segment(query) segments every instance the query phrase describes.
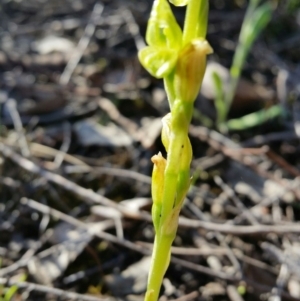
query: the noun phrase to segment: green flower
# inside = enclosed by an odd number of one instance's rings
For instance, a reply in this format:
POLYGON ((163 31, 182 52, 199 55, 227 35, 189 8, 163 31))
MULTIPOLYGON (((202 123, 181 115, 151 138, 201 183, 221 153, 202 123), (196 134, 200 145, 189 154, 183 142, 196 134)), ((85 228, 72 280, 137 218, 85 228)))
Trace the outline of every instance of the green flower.
POLYGON ((149 46, 141 50, 138 55, 141 63, 148 72, 153 76, 157 78, 162 78, 170 74, 176 65, 178 52, 181 47, 182 35, 182 31, 177 22, 173 14, 170 6, 167 0, 155 0, 152 9, 146 32, 146 40, 149 46))
MULTIPOLYGON (((204 31, 201 18, 201 13, 195 23, 195 27, 190 37, 183 46, 183 33, 174 16, 170 6, 167 0, 155 0, 152 9, 146 32, 146 40, 149 45, 140 51, 138 55, 141 63, 148 72, 153 76, 157 78, 165 78, 175 70, 175 83, 173 87, 176 94, 176 98, 186 101, 193 102, 199 92, 206 65, 206 56, 214 51, 203 37, 204 31)), ((170 0, 170 2, 177 6, 184 6, 191 0, 170 0)), ((202 1, 199 6, 206 4, 202 1)))

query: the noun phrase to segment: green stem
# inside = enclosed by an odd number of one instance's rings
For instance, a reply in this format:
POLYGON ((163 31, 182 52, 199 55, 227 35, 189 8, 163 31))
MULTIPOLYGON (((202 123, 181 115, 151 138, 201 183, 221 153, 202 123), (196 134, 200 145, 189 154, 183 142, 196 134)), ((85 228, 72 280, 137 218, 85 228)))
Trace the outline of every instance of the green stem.
POLYGON ((174 70, 171 74, 167 75, 164 79, 164 85, 168 100, 171 111, 172 110, 173 104, 175 100, 176 96, 175 97, 174 82, 174 70))
POLYGON ((205 39, 206 38, 208 22, 208 15, 209 5, 208 0, 202 0, 201 3, 200 11, 199 12, 197 32, 197 37, 205 39))
POLYGON ((168 236, 163 236, 157 235, 155 239, 151 262, 151 269, 149 273, 149 276, 146 296, 144 301, 156 301, 158 300, 161 284, 166 270, 169 264, 170 258, 170 251, 171 247, 174 237, 168 236))
POLYGON ((202 7, 202 2, 208 0, 190 0, 187 6, 185 21, 184 25, 183 38, 183 46, 197 37, 197 26, 199 22, 198 17, 199 19, 199 13, 201 5, 202 7))

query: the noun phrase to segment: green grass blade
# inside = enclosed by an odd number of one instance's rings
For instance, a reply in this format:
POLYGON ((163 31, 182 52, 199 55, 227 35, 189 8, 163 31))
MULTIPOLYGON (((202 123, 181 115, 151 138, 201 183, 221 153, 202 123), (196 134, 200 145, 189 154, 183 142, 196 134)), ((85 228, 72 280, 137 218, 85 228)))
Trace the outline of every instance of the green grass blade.
POLYGON ((240 34, 239 41, 233 60, 233 63, 230 70, 231 79, 228 91, 226 95, 226 104, 228 108, 227 111, 228 112, 233 100, 237 86, 241 73, 243 67, 247 57, 253 44, 261 32, 266 26, 270 20, 272 15, 272 8, 270 4, 266 3, 258 7, 257 7, 260 1, 254 0, 250 2, 240 34))
POLYGON ((238 131, 243 130, 249 129, 249 128, 261 125, 268 121, 273 119, 277 117, 280 117, 285 115, 285 111, 283 109, 281 105, 274 105, 272 107, 255 112, 236 119, 232 119, 226 122, 226 126, 228 130, 238 131))

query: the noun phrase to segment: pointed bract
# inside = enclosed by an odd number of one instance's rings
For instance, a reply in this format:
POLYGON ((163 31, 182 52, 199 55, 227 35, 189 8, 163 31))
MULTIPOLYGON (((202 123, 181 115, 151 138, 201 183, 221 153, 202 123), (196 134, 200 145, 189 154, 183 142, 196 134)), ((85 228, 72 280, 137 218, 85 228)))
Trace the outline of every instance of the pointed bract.
POLYGON ((206 65, 206 59, 207 55, 213 52, 213 50, 207 41, 200 39, 196 39, 191 42, 183 48, 178 57, 177 62, 175 74, 175 87, 176 95, 180 100, 190 102, 194 102, 199 92, 205 71, 206 65))
POLYGON ((153 203, 157 204, 161 204, 162 203, 164 184, 164 174, 167 162, 160 152, 158 154, 153 156, 151 160, 154 164, 154 166, 152 176, 152 191, 153 203))

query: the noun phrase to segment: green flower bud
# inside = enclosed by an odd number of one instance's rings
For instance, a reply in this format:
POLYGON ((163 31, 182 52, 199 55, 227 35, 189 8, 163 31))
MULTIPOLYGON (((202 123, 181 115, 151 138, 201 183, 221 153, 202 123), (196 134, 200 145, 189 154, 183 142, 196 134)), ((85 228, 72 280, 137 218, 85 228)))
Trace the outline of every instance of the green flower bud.
POLYGON ((195 39, 184 47, 179 54, 177 61, 175 73, 175 87, 176 95, 180 100, 190 102, 194 102, 199 92, 202 82, 205 71, 206 65, 206 56, 212 53, 213 49, 206 40, 200 39, 195 39))
POLYGON ((152 218, 154 226, 156 233, 158 230, 161 216, 162 204, 163 197, 164 183, 164 174, 167 162, 160 152, 159 151, 158 155, 153 156, 151 159, 154 164, 154 166, 152 176, 152 188, 151 186, 153 202, 152 209, 152 218))
MULTIPOLYGON (((183 170, 189 168, 191 162, 192 156, 192 147, 189 139, 187 135, 182 145, 181 144, 180 163, 180 169, 183 170)), ((162 125, 163 123, 162 130, 162 135, 161 133, 162 142, 167 152, 168 152, 171 137, 171 120, 172 116, 170 112, 167 115, 162 118, 162 125)))

